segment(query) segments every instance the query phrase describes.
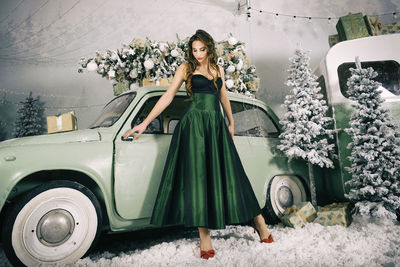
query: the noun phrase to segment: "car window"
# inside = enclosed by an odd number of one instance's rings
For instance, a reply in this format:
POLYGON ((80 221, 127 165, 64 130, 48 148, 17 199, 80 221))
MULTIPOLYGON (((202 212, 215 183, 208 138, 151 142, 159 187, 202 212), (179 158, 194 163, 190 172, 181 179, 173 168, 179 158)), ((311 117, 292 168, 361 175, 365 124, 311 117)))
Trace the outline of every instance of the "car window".
POLYGON ((97 118, 88 128, 107 127, 112 126, 120 117, 135 97, 136 96, 136 92, 131 92, 133 93, 124 94, 119 96, 115 98, 106 105, 103 109, 101 113, 97 118))
MULTIPOLYGON (((396 95, 400 95, 400 66, 398 62, 391 60, 386 61, 375 61, 361 62, 362 68, 366 68, 371 67, 379 74, 374 80, 383 84, 381 85, 392 93, 396 95)), ((353 62, 348 62, 340 65, 337 70, 339 79, 340 89, 342 93, 345 97, 348 97, 348 92, 347 81, 351 74, 349 68, 356 68, 355 63, 353 62)))
MULTIPOLYGON (((279 137, 279 132, 277 128, 274 124, 272 120, 265 111, 261 108, 255 105, 248 104, 235 101, 231 101, 231 107, 234 120, 235 133, 234 134, 238 136, 268 137, 279 137)), ((225 120, 228 125, 229 121, 225 114, 225 120)))
MULTIPOLYGON (((175 96, 175 97, 168 107, 156 118, 149 124, 144 133, 157 134, 172 134, 183 113, 185 108, 188 103, 187 101, 183 101, 187 98, 183 96, 175 96)), ((157 102, 161 96, 157 96, 148 98, 131 123, 131 128, 135 125, 139 124, 145 119, 157 102)))

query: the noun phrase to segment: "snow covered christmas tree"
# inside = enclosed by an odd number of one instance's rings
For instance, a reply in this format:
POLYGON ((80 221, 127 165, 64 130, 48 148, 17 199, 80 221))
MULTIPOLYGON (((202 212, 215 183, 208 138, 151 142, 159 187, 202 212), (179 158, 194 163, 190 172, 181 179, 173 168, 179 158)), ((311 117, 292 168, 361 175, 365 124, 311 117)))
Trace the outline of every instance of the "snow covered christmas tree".
POLYGON ((278 148, 284 152, 290 160, 293 158, 301 158, 307 161, 309 169, 311 193, 312 204, 317 208, 315 182, 314 178, 313 165, 317 165, 321 167, 328 167, 333 168, 334 148, 334 144, 328 144, 328 138, 332 137, 332 130, 328 129, 333 120, 329 117, 325 116, 328 108, 322 94, 319 93, 321 89, 316 81, 317 77, 311 73, 309 66, 309 58, 306 52, 296 49, 294 57, 290 58, 291 65, 288 71, 289 75, 286 84, 287 86, 291 87, 291 93, 286 96, 284 103, 287 111, 283 118, 280 122, 283 126, 283 131, 280 136, 281 142, 278 148))
POLYGON ((348 147, 351 151, 350 161, 352 162, 351 167, 346 168, 352 175, 352 179, 344 183, 352 188, 349 193, 345 195, 349 200, 355 203, 355 211, 363 215, 371 215, 377 217, 384 217, 396 219, 396 212, 400 207, 400 136, 395 125, 391 122, 391 118, 388 110, 382 107, 381 103, 385 101, 381 98, 380 83, 373 80, 378 74, 372 68, 362 69, 357 58, 357 69, 349 68, 352 75, 347 82, 349 98, 357 102, 353 105, 356 109, 352 115, 350 121, 351 128, 345 130, 353 138, 348 147))
POLYGON ((23 103, 23 101, 20 102, 21 106, 18 110, 13 135, 15 137, 21 137, 26 136, 39 135, 43 133, 44 129, 43 104, 40 100, 38 95, 35 99, 32 96, 32 91, 30 94, 23 103))
POLYGON ((3 122, 0 118, 0 141, 1 141, 5 140, 7 136, 5 128, 6 124, 7 123, 3 122))

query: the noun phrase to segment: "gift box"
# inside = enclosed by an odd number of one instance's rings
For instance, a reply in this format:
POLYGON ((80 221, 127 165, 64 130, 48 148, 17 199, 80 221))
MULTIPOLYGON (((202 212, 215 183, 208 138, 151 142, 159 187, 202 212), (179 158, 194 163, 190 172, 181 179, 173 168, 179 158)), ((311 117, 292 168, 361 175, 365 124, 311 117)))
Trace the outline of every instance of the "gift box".
POLYGON ((149 78, 144 78, 142 81, 142 85, 145 86, 169 86, 170 83, 168 79, 167 78, 163 78, 158 81, 150 81, 149 78))
POLYGON ((399 22, 395 22, 383 25, 381 30, 381 34, 387 34, 396 33, 400 33, 400 20, 399 22))
POLYGON ((47 129, 48 133, 53 133, 60 132, 77 130, 77 120, 75 116, 73 111, 67 113, 56 116, 48 116, 46 117, 47 125, 47 129))
POLYGON ((129 90, 129 82, 126 80, 124 80, 124 81, 116 83, 117 84, 113 84, 113 87, 114 95, 117 96, 124 92, 129 90))
POLYGON ((307 222, 313 222, 317 215, 315 208, 310 202, 301 202, 286 209, 285 211, 285 215, 281 217, 281 220, 285 225, 290 226, 295 228, 299 227, 303 227, 307 222))
POLYGON ((365 15, 364 18, 365 23, 368 31, 371 36, 379 35, 381 34, 382 26, 379 16, 373 16, 365 15))
POLYGON ((320 208, 318 212, 317 213, 317 222, 324 226, 340 225, 348 227, 347 226, 351 224, 352 219, 351 214, 348 207, 349 203, 334 203, 327 206, 320 208))
POLYGON ((328 38, 329 44, 330 48, 331 47, 339 42, 340 42, 339 37, 339 35, 337 34, 333 35, 329 35, 329 40, 328 38))
POLYGON ((349 13, 347 16, 340 17, 338 22, 336 25, 337 33, 338 31, 340 41, 349 40, 369 36, 369 34, 362 13, 358 13, 354 14, 349 13))

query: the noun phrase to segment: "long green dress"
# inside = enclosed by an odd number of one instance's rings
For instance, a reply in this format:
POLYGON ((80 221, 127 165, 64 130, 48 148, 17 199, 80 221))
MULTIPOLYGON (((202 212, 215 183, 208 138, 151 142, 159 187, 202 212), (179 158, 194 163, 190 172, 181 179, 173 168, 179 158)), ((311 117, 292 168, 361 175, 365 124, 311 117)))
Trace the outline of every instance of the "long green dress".
MULTIPOLYGON (((262 212, 245 172, 231 136, 220 109, 219 100, 220 90, 216 89, 213 81, 200 74, 193 74, 192 79, 193 98, 184 111, 181 119, 176 126, 172 137, 163 172, 158 193, 152 215, 151 224, 159 226, 173 224, 189 227, 204 227, 214 229, 224 229, 226 225, 247 223, 262 212)), ((218 76, 217 81, 218 88, 222 87, 222 79, 218 76)))

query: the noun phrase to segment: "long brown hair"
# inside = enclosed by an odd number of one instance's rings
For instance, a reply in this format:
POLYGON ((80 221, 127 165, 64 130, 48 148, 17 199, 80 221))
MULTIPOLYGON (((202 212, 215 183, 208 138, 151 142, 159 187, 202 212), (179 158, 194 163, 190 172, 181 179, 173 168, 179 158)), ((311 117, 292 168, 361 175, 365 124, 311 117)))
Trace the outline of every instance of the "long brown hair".
POLYGON ((201 66, 197 59, 193 56, 192 49, 192 43, 197 40, 203 42, 207 49, 207 55, 208 59, 207 72, 212 76, 214 75, 210 72, 210 68, 214 70, 218 74, 212 80, 218 91, 219 89, 217 85, 216 81, 218 77, 219 69, 217 63, 218 58, 216 52, 215 43, 211 35, 204 30, 198 29, 195 34, 191 36, 188 42, 187 47, 185 54, 185 59, 187 64, 186 73, 186 91, 189 98, 192 98, 193 93, 191 89, 192 87, 191 83, 191 79, 195 70, 197 66, 201 66))

